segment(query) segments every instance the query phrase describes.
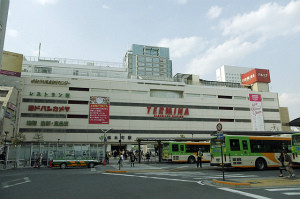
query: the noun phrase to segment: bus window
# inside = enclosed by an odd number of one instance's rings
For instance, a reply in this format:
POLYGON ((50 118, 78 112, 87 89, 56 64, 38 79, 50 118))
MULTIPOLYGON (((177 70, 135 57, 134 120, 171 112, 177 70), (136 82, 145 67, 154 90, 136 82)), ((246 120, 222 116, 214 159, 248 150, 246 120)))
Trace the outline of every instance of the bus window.
POLYGON ((184 145, 180 145, 180 151, 184 151, 184 145))
POLYGON ((179 151, 178 144, 172 144, 172 151, 174 152, 178 152, 179 151))
POLYGON ((239 139, 230 139, 230 147, 231 151, 240 151, 240 148, 239 139))
POLYGON ((247 140, 242 140, 243 150, 248 150, 248 147, 247 140))

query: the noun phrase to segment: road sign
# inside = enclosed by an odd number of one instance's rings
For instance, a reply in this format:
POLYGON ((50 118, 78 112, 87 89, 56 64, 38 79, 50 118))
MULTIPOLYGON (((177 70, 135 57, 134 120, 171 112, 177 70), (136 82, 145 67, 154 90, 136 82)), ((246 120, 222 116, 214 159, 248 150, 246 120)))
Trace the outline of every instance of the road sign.
POLYGON ((216 127, 217 129, 217 131, 222 131, 222 124, 220 123, 218 123, 216 127))

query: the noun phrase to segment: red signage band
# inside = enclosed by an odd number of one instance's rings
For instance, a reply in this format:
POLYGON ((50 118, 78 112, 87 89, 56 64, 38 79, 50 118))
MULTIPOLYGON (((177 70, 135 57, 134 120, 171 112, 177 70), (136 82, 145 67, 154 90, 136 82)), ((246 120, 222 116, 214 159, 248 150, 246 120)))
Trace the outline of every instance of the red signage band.
POLYGON ((270 77, 270 75, 269 70, 265 69, 254 69, 246 73, 241 75, 241 84, 245 85, 249 85, 258 82, 269 83, 271 82, 270 77))
POLYGON ((55 107, 47 106, 43 106, 29 105, 28 107, 28 111, 45 111, 49 112, 47 111, 58 112, 63 112, 61 111, 69 112, 70 108, 69 106, 60 106, 62 107, 54 106, 55 107))

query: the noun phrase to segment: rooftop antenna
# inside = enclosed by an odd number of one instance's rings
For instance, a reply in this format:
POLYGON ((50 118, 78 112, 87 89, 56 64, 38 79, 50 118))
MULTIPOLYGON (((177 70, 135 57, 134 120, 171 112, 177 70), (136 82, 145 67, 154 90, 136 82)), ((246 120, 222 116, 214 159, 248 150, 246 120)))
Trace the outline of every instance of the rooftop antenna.
POLYGON ((38 61, 40 59, 40 55, 41 45, 41 41, 39 44, 39 48, 38 61))

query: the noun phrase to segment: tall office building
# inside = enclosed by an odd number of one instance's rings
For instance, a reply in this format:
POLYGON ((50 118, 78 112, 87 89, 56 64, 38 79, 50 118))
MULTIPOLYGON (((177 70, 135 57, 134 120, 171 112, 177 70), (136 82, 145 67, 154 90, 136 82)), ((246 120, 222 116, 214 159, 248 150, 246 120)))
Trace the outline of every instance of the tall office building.
POLYGON ((166 80, 172 78, 172 62, 169 57, 169 48, 149 46, 133 44, 132 49, 126 52, 124 60, 125 65, 128 67, 128 74, 129 78, 145 79, 149 79, 166 80))
MULTIPOLYGON (((9 0, 0 0, 0 64, 1 64, 3 48, 4 44, 6 28, 8 12, 9 4, 9 0)), ((0 68, 1 70, 1 66, 0 68)))
POLYGON ((243 74, 253 69, 253 68, 246 67, 242 67, 234 66, 223 65, 223 66, 217 69, 216 72, 216 77, 217 81, 226 82, 241 83, 241 74, 243 74))

